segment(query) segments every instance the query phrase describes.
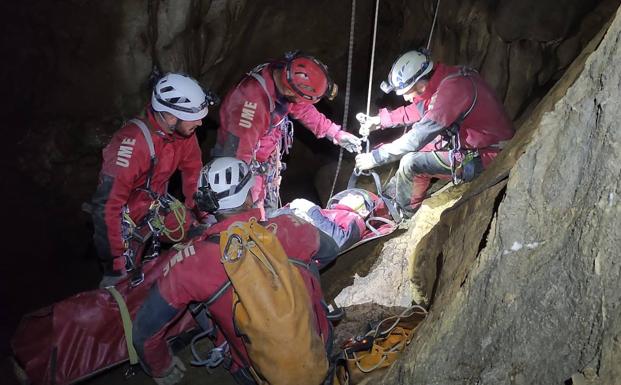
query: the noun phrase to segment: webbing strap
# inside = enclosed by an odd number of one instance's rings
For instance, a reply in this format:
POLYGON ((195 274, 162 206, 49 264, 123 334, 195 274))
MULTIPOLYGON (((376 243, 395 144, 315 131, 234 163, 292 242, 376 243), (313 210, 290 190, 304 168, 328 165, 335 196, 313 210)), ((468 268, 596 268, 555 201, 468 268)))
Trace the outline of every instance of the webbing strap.
POLYGON ((150 192, 150 185, 154 170, 155 165, 157 160, 156 157, 153 140, 149 129, 143 121, 139 119, 135 118, 129 121, 129 123, 133 123, 139 127, 147 143, 149 149, 150 157, 150 167, 148 172, 147 177, 145 188, 150 192))
POLYGON ((273 100, 267 88, 265 80, 261 75, 255 72, 251 72, 250 75, 251 76, 258 81, 261 86, 265 92, 268 98, 270 107, 270 111, 274 111, 275 107, 274 101, 273 100))
POLYGON ((106 287, 106 288, 110 293, 115 300, 117 302, 122 320, 126 343, 128 353, 129 357, 129 361, 131 365, 135 365, 139 362, 137 353, 133 345, 132 321, 126 304, 122 296, 114 286, 106 287))

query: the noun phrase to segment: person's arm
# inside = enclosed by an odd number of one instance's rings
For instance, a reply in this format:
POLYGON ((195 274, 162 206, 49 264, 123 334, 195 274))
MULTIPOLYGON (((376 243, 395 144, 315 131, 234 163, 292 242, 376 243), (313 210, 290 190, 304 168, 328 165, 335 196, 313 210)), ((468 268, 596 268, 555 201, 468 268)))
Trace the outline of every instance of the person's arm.
POLYGON ((471 81, 464 77, 455 77, 442 82, 433 96, 428 109, 419 122, 415 123, 410 131, 399 138, 372 151, 374 160, 378 165, 388 163, 398 159, 408 152, 418 151, 459 120, 472 104, 474 95, 471 81))
POLYGON ((119 274, 124 268, 124 262, 121 256, 124 251, 122 236, 121 218, 122 208, 127 202, 134 186, 135 181, 146 174, 150 166, 150 156, 144 147, 146 143, 139 129, 135 126, 122 128, 115 135, 103 152, 103 163, 98 186, 92 200, 93 209, 94 241, 100 259, 104 262, 105 274, 119 274))
POLYGON ((323 215, 319 206, 314 206, 307 211, 307 214, 311 219, 313 225, 322 232, 326 234, 335 241, 338 247, 340 248, 352 237, 352 226, 348 226, 347 228, 343 228, 323 215))
POLYGON ((423 101, 418 101, 420 102, 413 103, 391 110, 384 108, 380 109, 378 113, 380 120, 380 128, 402 127, 420 121, 423 114, 423 101))
POLYGON ((183 155, 178 167, 182 174, 182 187, 185 200, 185 205, 190 209, 194 207, 195 203, 193 198, 194 194, 197 190, 197 184, 202 166, 202 156, 196 135, 194 135, 190 138, 184 140, 184 145, 182 149, 183 155))
POLYGON ((359 138, 352 134, 343 130, 341 126, 333 122, 315 108, 314 104, 293 103, 290 108, 290 113, 292 117, 299 121, 308 129, 315 134, 316 138, 321 138, 325 137, 331 140, 335 144, 340 146, 350 152, 359 152, 361 149, 361 142, 359 138))
POLYGON ((262 137, 268 131, 270 123, 270 111, 268 98, 261 86, 255 78, 247 77, 227 95, 222 104, 219 111, 220 121, 217 143, 213 151, 213 156, 231 156, 250 163, 262 137))

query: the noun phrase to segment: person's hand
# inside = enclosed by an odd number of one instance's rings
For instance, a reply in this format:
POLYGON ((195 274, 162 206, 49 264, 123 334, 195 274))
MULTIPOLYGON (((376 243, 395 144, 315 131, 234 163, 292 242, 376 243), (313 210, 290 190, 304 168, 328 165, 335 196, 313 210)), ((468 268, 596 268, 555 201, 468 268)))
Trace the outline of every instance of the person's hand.
POLYGON ((219 202, 216 193, 209 186, 203 187, 199 187, 193 196, 196 206, 199 210, 203 212, 212 213, 219 209, 219 202))
POLYGON ((173 356, 173 367, 167 375, 163 377, 153 377, 153 379, 157 385, 173 385, 177 384, 181 381, 185 374, 186 368, 182 361, 177 356, 173 356))
POLYGON ((355 152, 359 153, 362 150, 361 139, 352 134, 342 130, 336 134, 335 139, 338 145, 342 147, 350 153, 355 152))
POLYGON ((360 124, 359 134, 365 137, 369 135, 373 131, 377 130, 380 126, 381 121, 379 115, 375 116, 370 116, 361 112, 355 115, 360 124))
POLYGON ((370 153, 364 153, 356 155, 355 160, 355 167, 359 170, 363 171, 371 169, 377 166, 378 165, 375 160, 372 153, 368 152, 370 153))

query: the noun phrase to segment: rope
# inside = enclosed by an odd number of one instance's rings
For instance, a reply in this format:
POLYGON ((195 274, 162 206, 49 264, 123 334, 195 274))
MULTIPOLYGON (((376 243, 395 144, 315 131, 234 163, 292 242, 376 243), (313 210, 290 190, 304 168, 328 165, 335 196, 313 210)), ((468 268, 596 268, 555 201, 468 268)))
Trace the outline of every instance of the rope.
MULTIPOLYGON (((441 0, 437 0, 435 12, 428 40, 426 48, 428 52, 429 51, 435 25, 441 0)), ((368 115, 368 111, 367 109, 367 113, 368 115)))
POLYGON ((374 65, 375 49, 376 43, 377 29, 379 9, 379 0, 376 0, 375 14, 374 21, 373 37, 372 44, 370 64, 370 70, 368 88, 366 110, 366 115, 369 115, 370 109, 370 104, 372 85, 374 65))
POLYGON ((152 224, 153 227, 159 230, 168 238, 173 242, 180 242, 185 236, 185 232, 184 225, 186 217, 186 210, 184 205, 179 201, 175 199, 170 204, 170 210, 173 214, 177 222, 177 227, 171 228, 167 228, 165 224, 165 216, 160 215, 159 210, 161 203, 157 200, 156 215, 152 224), (171 235, 178 231, 180 232, 179 237, 176 238, 171 235))
MULTIPOLYGON (((344 106, 344 111, 342 127, 346 130, 349 111, 349 105, 351 82, 352 61, 353 57, 354 36, 355 20, 356 0, 352 0, 352 6, 350 24, 350 29, 348 51, 348 59, 346 79, 346 86, 344 106)), ((342 162, 344 148, 341 147, 339 151, 339 156, 335 174, 328 200, 332 197, 335 189, 342 162)))

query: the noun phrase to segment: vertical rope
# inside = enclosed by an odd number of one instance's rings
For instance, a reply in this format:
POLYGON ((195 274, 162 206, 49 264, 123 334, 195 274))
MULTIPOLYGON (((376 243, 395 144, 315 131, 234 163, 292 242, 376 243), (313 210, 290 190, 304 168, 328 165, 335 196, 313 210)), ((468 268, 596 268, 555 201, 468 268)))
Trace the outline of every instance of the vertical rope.
MULTIPOLYGON (((351 77, 353 53, 354 39, 355 20, 356 0, 352 0, 349 41, 348 50, 348 58, 346 78, 346 85, 344 107, 344 113, 342 123, 343 129, 346 129, 348 120, 351 83, 351 77)), ((339 157, 334 178, 328 199, 332 198, 342 163, 343 153, 344 149, 341 147, 339 151, 339 157)))
POLYGON ((376 0, 375 14, 374 21, 373 38, 372 43, 370 64, 368 89, 366 109, 366 115, 369 115, 370 109, 370 104, 372 85, 373 76, 374 68, 374 62, 376 41, 377 29, 379 9, 379 4, 380 0, 376 0))
POLYGON ((441 0, 437 0, 436 7, 429 36, 429 37, 426 48, 428 52, 429 51, 432 38, 436 21, 441 0))

